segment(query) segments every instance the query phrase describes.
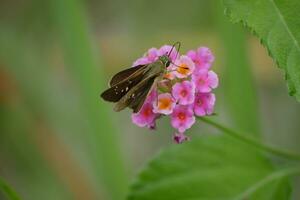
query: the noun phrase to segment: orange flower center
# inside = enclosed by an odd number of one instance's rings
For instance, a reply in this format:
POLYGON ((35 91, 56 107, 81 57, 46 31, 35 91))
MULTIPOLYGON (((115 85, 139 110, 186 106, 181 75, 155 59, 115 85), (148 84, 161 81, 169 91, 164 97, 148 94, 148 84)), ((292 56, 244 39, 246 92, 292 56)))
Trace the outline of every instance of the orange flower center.
POLYGON ((164 76, 164 78, 171 79, 172 77, 171 73, 166 73, 164 76))
POLYGON ((188 64, 183 63, 180 65, 179 66, 177 69, 177 72, 184 75, 188 75, 189 71, 189 69, 187 65, 188 64))
POLYGON ((160 110, 169 109, 169 108, 171 104, 171 99, 167 98, 161 98, 163 99, 159 99, 159 106, 158 107, 160 110))

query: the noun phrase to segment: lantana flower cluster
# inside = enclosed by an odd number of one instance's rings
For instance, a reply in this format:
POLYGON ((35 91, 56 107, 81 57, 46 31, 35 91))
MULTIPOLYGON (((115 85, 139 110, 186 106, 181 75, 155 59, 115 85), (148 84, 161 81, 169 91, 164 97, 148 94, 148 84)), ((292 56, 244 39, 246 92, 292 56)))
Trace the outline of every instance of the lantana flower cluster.
POLYGON ((156 126, 156 120, 163 116, 170 116, 172 127, 176 129, 176 131, 173 136, 173 140, 177 143, 181 143, 190 139, 185 134, 186 130, 192 127, 195 122, 195 116, 202 117, 213 113, 216 99, 212 89, 218 88, 218 75, 210 69, 214 61, 214 56, 208 47, 199 47, 198 49, 189 51, 184 55, 179 55, 178 52, 169 45, 165 45, 160 48, 152 48, 147 51, 144 56, 136 60, 133 64, 133 66, 152 63, 157 60, 161 56, 167 54, 171 51, 170 56, 172 62, 168 68, 163 80, 150 93, 140 111, 132 114, 132 119, 133 123, 140 127, 147 127, 154 130, 156 126))

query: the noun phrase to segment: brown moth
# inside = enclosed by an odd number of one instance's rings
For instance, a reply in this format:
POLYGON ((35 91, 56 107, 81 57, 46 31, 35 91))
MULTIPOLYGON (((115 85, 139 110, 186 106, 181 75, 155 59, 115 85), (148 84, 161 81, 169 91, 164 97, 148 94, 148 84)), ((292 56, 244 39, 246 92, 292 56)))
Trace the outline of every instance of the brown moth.
POLYGON ((114 109, 117 112, 122 110, 128 107, 132 109, 134 113, 138 113, 141 108, 150 92, 157 84, 163 77, 167 70, 167 68, 171 63, 170 54, 177 43, 179 48, 181 43, 176 42, 173 46, 169 53, 161 56, 154 62, 148 64, 135 66, 124 70, 118 73, 113 76, 109 83, 110 88, 106 90, 100 95, 105 101, 112 102, 116 103, 114 109))

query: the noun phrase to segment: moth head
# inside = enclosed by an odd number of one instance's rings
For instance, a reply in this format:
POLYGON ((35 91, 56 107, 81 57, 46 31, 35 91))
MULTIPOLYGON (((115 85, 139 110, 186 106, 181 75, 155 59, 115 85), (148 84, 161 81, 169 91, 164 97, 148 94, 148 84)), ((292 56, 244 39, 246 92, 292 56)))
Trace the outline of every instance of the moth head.
POLYGON ((161 57, 160 55, 159 60, 162 61, 162 62, 166 68, 167 67, 170 65, 171 61, 171 60, 167 54, 162 56, 161 57))

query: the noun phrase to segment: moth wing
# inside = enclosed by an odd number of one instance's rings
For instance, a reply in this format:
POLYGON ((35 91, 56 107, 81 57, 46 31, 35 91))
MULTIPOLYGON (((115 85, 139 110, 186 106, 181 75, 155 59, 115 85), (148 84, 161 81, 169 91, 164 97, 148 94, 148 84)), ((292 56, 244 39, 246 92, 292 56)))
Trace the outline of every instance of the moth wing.
MULTIPOLYGON (((133 113, 135 113, 139 112, 143 105, 146 99, 150 93, 153 89, 156 81, 151 79, 147 83, 144 87, 145 88, 141 88, 142 90, 141 94, 139 95, 138 96, 135 100, 130 103, 128 107, 132 109, 133 109, 133 113)), ((138 94, 139 94, 139 91, 135 92, 138 94)))
POLYGON ((139 66, 132 67, 119 72, 112 77, 109 83, 110 88, 111 87, 129 78, 140 70, 145 68, 148 66, 146 65, 137 65, 139 66))
POLYGON ((118 101, 114 108, 115 111, 120 111, 126 108, 127 107, 132 108, 134 113, 138 112, 144 103, 144 102, 150 91, 155 81, 156 77, 157 76, 153 75, 146 78, 141 81, 132 89, 118 101))
POLYGON ((137 70, 128 77, 125 79, 114 85, 108 89, 103 92, 100 96, 105 100, 111 102, 117 102, 125 95, 135 86, 143 79, 144 75, 144 68, 139 68, 141 69, 137 70))

